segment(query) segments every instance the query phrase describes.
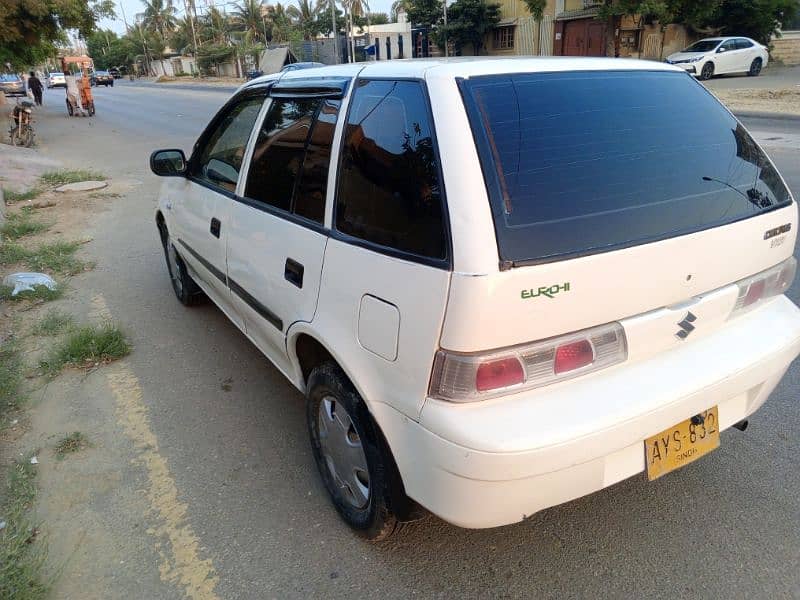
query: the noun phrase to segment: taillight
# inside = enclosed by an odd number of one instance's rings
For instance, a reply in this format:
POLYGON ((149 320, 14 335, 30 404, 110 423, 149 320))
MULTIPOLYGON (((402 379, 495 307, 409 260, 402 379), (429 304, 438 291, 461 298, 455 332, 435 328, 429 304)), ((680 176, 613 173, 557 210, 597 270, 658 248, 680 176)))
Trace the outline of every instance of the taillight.
POLYGON ((463 354, 439 351, 435 358, 429 393, 432 397, 455 402, 471 402, 546 385, 602 369, 627 359, 627 345, 623 327, 618 323, 613 323, 542 341, 483 353, 463 354))
POLYGON ((792 257, 767 270, 742 280, 736 283, 739 289, 738 297, 730 316, 737 315, 764 300, 784 293, 791 285, 795 277, 798 262, 792 257))

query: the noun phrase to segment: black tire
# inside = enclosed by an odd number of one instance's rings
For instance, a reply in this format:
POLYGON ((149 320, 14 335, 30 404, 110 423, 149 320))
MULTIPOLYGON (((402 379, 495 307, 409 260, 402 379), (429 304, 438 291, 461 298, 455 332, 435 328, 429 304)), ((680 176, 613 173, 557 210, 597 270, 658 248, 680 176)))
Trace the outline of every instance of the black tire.
POLYGON ((90 116, 94 116, 95 114, 95 106, 93 101, 92 101, 88 103, 88 115, 90 116))
POLYGON ((712 78, 714 74, 714 64, 709 61, 704 64, 701 70, 699 78, 704 81, 712 78))
POLYGON ((761 58, 755 58, 752 62, 747 74, 749 76, 754 77, 759 75, 761 71, 763 66, 763 62, 761 58))
POLYGON ((174 292, 178 300, 185 306, 193 306, 201 303, 204 299, 204 293, 188 273, 186 266, 183 260, 174 245, 165 226, 159 226, 160 232, 167 265, 167 269, 174 292))
POLYGON ((111 82, 106 85, 109 86, 113 87, 114 85, 113 79, 111 82))
POLYGON ((68 114, 71 118, 72 115, 73 117, 74 111, 73 107, 69 100, 66 100, 67 110, 68 110, 68 114))
POLYGON ((397 518, 392 508, 393 491, 390 483, 400 479, 395 477, 396 466, 388 448, 362 399, 342 370, 335 363, 325 363, 313 369, 308 379, 307 394, 307 422, 313 454, 323 482, 337 511, 343 520, 362 537, 370 541, 382 541, 395 533, 404 525, 397 518), (323 453, 320 431, 320 410, 326 410, 322 401, 332 399, 333 406, 340 406, 344 408, 364 452, 368 473, 368 495, 365 507, 358 507, 353 505, 342 485, 338 485, 323 453))

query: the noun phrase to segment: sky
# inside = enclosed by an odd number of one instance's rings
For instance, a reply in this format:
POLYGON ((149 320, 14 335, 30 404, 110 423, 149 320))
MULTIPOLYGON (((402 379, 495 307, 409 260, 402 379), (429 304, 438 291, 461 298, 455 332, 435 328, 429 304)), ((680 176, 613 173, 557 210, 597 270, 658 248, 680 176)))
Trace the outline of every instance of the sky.
MULTIPOLYGON (((143 12, 143 5, 141 0, 116 0, 117 6, 117 19, 113 20, 104 19, 99 22, 102 29, 110 29, 120 34, 125 33, 125 27, 122 16, 123 11, 129 24, 133 24, 136 14, 143 12)), ((233 3, 228 0, 196 0, 196 6, 199 13, 203 12, 208 6, 214 5, 221 9, 233 3)), ((372 12, 383 12, 389 14, 392 0, 369 0, 370 8, 372 12)), ((180 18, 184 15, 184 5, 183 0, 172 0, 180 18)), ((296 4, 296 0, 280 0, 285 5, 296 4)), ((270 3, 274 3, 279 0, 272 0, 270 3)))

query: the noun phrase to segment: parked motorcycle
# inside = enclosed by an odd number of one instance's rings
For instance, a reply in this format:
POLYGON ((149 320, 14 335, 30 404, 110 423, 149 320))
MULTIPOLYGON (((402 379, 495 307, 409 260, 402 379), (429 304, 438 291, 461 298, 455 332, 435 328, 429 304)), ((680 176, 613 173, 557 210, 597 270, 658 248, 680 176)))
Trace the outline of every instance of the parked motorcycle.
POLYGON ((32 146, 34 139, 34 131, 32 126, 33 120, 32 114, 33 110, 33 103, 28 100, 18 100, 11 114, 9 115, 12 121, 12 125, 9 131, 12 146, 28 147, 32 146))

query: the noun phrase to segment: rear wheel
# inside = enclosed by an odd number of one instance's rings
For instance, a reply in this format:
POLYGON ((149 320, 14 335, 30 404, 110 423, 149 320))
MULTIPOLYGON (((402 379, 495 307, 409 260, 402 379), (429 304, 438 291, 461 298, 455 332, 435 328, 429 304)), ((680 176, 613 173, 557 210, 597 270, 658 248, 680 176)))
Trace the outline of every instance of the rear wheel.
POLYGON ((12 146, 25 147, 30 147, 33 143, 33 130, 28 126, 23 124, 11 130, 11 142, 12 146))
POLYGON ((89 116, 94 116, 95 114, 95 106, 93 101, 92 101, 88 103, 88 112, 89 116))
POLYGON ((712 78, 714 74, 714 65, 712 62, 708 62, 703 65, 700 76, 700 80, 708 80, 712 78))
POLYGON ((315 368, 309 376, 307 398, 307 419, 313 454, 324 484, 335 507, 343 520, 363 537, 373 542, 388 538, 402 526, 391 507, 391 473, 394 463, 366 406, 348 379, 338 366, 332 363, 326 363, 315 368))
POLYGON ((761 71, 763 66, 763 62, 761 58, 755 58, 752 62, 748 71, 747 75, 753 77, 759 75, 761 71))
POLYGON ((74 112, 73 106, 71 102, 67 98, 66 102, 68 113, 69 116, 73 116, 74 112))

